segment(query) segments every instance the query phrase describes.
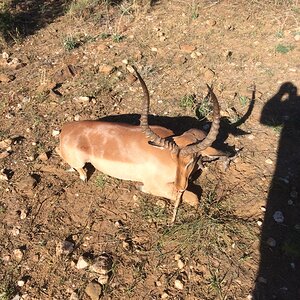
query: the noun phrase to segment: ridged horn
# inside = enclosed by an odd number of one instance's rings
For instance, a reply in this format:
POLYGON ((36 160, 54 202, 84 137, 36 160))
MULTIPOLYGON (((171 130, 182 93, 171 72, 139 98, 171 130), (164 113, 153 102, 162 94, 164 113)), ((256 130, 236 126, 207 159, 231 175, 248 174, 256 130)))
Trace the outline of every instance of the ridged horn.
POLYGON ((156 145, 177 153, 179 152, 179 148, 177 144, 173 141, 166 140, 166 139, 159 136, 149 127, 148 122, 149 109, 150 99, 149 92, 145 83, 135 67, 133 67, 134 70, 139 80, 143 90, 144 94, 144 98, 142 111, 140 121, 140 126, 142 130, 142 131, 146 136, 150 142, 154 143, 156 145))
POLYGON ((210 131, 209 132, 205 139, 196 143, 192 145, 189 145, 183 148, 180 152, 181 155, 185 156, 193 154, 203 150, 211 146, 212 144, 215 140, 218 134, 220 125, 220 109, 218 101, 216 96, 209 85, 207 85, 211 99, 213 103, 213 120, 210 131))

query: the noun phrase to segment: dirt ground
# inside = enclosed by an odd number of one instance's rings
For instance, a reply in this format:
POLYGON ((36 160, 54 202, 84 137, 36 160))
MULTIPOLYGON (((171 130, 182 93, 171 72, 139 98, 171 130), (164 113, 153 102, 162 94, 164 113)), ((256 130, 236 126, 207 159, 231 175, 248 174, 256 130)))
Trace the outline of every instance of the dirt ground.
POLYGON ((188 0, 158 1, 54 1, 6 0, 0 7, 0 109, 1 113, 0 134, 0 299, 162 299, 300 299, 300 155, 299 91, 300 83, 300 8, 297 0, 235 1, 188 0), (221 160, 206 163, 199 177, 194 180, 202 189, 199 209, 184 204, 180 206, 177 223, 172 227, 168 226, 173 206, 168 200, 141 193, 137 183, 111 178, 95 170, 86 184, 81 181, 77 173, 67 172, 68 167, 55 152, 61 125, 72 120, 96 120, 103 117, 119 115, 111 119, 138 124, 143 94, 137 80, 127 69, 127 64, 134 64, 143 76, 151 95, 151 122, 177 128, 178 133, 195 126, 206 130, 212 115, 205 112, 206 84, 212 84, 221 106, 222 119, 220 133, 215 144, 217 148, 229 151, 232 155, 227 170, 221 160))

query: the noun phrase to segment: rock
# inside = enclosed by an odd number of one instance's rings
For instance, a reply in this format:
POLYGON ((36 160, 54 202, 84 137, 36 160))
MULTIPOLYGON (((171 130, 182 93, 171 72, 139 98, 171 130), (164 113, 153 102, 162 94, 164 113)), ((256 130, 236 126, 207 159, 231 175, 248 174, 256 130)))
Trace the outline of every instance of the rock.
POLYGON ((104 285, 108 283, 109 277, 107 274, 100 274, 98 278, 98 282, 102 285, 104 285))
POLYGON ((23 251, 20 249, 15 249, 13 252, 15 260, 18 262, 20 262, 23 258, 23 251))
POLYGON ((269 237, 266 242, 270 247, 275 247, 276 246, 276 242, 274 238, 270 237, 269 237))
POLYGON ((169 294, 167 292, 163 292, 161 296, 161 299, 165 299, 169 298, 169 294))
POLYGON ((52 136, 58 136, 60 134, 60 130, 54 130, 56 129, 52 130, 52 136))
POLYGON ((185 45, 180 45, 180 49, 184 52, 189 53, 191 53, 196 50, 196 47, 194 45, 184 44, 185 45))
POLYGON ((19 280, 17 283, 17 284, 19 287, 23 287, 25 285, 25 281, 23 280, 19 280))
POLYGON ((282 212, 280 211, 276 211, 273 215, 273 220, 274 218, 275 222, 279 223, 283 223, 284 221, 284 217, 282 212))
POLYGON ((156 201, 156 205, 161 208, 164 209, 166 206, 166 202, 164 200, 160 199, 156 201))
POLYGON ((190 55, 190 57, 194 59, 198 57, 196 53, 197 52, 192 52, 190 55))
POLYGON ((174 261, 178 261, 181 257, 181 254, 175 254, 174 259, 176 260, 174 261))
POLYGON ((298 32, 294 37, 294 38, 296 41, 300 41, 300 35, 298 32))
POLYGON ((214 20, 208 19, 205 23, 209 26, 213 27, 214 26, 218 23, 214 20))
POLYGON ((27 211, 23 209, 20 211, 20 219, 23 220, 27 217, 27 211))
POLYGON ((127 74, 125 78, 126 81, 131 85, 137 80, 136 76, 135 76, 132 74, 127 74))
POLYGON ((82 256, 80 256, 77 262, 76 267, 78 269, 84 269, 88 267, 89 265, 88 261, 82 256))
POLYGON ((178 290, 183 290, 184 286, 183 282, 181 280, 177 279, 176 279, 174 283, 175 288, 180 289, 178 290))
POLYGON ((187 60, 186 56, 182 55, 176 55, 174 58, 174 63, 177 64, 181 64, 179 65, 186 63, 187 61, 187 60))
POLYGON ((10 154, 10 152, 6 151, 2 152, 0 154, 0 159, 3 159, 9 156, 10 154))
POLYGON ((107 45, 103 44, 99 44, 97 47, 98 50, 100 51, 104 51, 109 49, 109 47, 107 45))
POLYGON ((126 68, 130 73, 135 73, 135 72, 134 68, 130 65, 127 65, 126 68))
POLYGON ((113 72, 115 69, 115 67, 110 65, 103 65, 99 67, 99 72, 104 73, 102 74, 108 75, 112 73, 113 73, 113 72))
POLYGON ((127 59, 123 59, 122 62, 123 64, 128 65, 128 60, 127 59))
POLYGON ((6 148, 9 147, 12 143, 12 139, 9 138, 7 139, 0 141, 0 148, 4 149, 8 149, 6 148))
POLYGON ((18 182, 17 186, 19 190, 24 191, 32 190, 36 187, 37 183, 36 179, 29 175, 29 176, 26 177, 20 180, 22 181, 18 182))
POLYGON ((92 281, 94 282, 90 282, 86 287, 85 292, 91 299, 92 300, 98 300, 102 292, 102 288, 100 284, 96 282, 92 281))
POLYGON ((69 300, 79 300, 79 298, 76 292, 74 291, 72 291, 70 296, 69 300))
POLYGON ((86 96, 81 96, 77 97, 74 97, 73 99, 76 103, 83 104, 88 104, 90 101, 91 100, 90 97, 86 96))
POLYGON ((56 254, 57 256, 64 255, 69 255, 72 251, 73 253, 74 247, 74 243, 66 240, 65 241, 59 242, 56 247, 56 254))
POLYGON ((178 259, 177 264, 179 269, 183 269, 185 265, 183 261, 184 260, 178 259))
POLYGON ((0 180, 3 181, 8 181, 9 177, 8 179, 8 175, 5 171, 5 169, 1 169, 0 174, 0 180))
POLYGON ((9 58, 9 54, 7 52, 3 52, 2 54, 2 58, 6 60, 10 59, 9 58))
POLYGON ((15 78, 15 76, 13 75, 8 75, 1 73, 0 74, 0 82, 8 83, 14 80, 15 78))
POLYGON ((112 261, 110 257, 105 253, 104 253, 100 255, 90 267, 90 271, 100 274, 104 275, 108 274, 111 270, 112 266, 112 261))
POLYGON ((151 50, 153 52, 158 52, 158 49, 156 47, 152 47, 151 50))
POLYGON ((17 70, 27 65, 25 64, 27 63, 23 63, 20 59, 16 58, 14 58, 9 62, 8 63, 8 67, 12 69, 17 70))
POLYGON ((68 80, 68 79, 72 79, 76 74, 77 72, 75 66, 71 65, 67 65, 62 68, 58 69, 53 75, 52 78, 52 82, 58 83, 56 85, 60 83, 62 83, 68 80))
POLYGON ((259 221, 258 219, 257 224, 259 227, 262 226, 263 223, 260 219, 259 221))
POLYGON ((41 152, 43 153, 39 154, 38 159, 42 161, 47 161, 49 159, 48 154, 47 152, 41 152))

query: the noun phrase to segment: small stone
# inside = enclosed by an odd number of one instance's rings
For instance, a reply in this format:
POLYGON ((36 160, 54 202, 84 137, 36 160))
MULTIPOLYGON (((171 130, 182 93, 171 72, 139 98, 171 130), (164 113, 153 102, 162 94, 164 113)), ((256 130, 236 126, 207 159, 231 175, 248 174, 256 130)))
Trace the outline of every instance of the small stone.
POLYGON ((156 281, 155 284, 157 287, 161 287, 162 286, 162 282, 160 281, 156 281))
POLYGON ((266 284, 267 282, 267 281, 264 277, 260 276, 259 278, 258 276, 258 282, 266 284))
POLYGON ((49 158, 47 153, 45 152, 41 152, 43 153, 39 154, 38 159, 42 161, 47 161, 49 158))
POLYGON ((14 80, 15 78, 15 76, 13 75, 8 75, 1 73, 0 74, 0 82, 8 83, 14 80))
POLYGON ((137 80, 136 76, 135 76, 132 74, 127 74, 125 78, 126 81, 131 85, 137 80))
POLYGON ((77 121, 81 120, 80 119, 80 114, 79 116, 78 114, 74 116, 74 120, 77 121))
POLYGON ((156 47, 152 47, 151 50, 153 52, 158 52, 158 49, 156 47))
POLYGON ((130 65, 127 65, 126 68, 130 73, 135 73, 135 72, 134 68, 130 65))
POLYGON ((260 210, 261 209, 264 213, 266 211, 266 207, 265 206, 261 206, 260 210))
POLYGON ((128 65, 128 60, 127 59, 123 59, 122 62, 123 64, 128 65))
POLYGON ((269 237, 266 242, 270 247, 275 247, 276 246, 276 242, 274 238, 270 237, 269 237))
POLYGON ((161 299, 166 299, 170 296, 169 295, 167 292, 163 292, 161 296, 161 299))
POLYGON ((10 154, 10 152, 6 151, 2 152, 0 154, 0 159, 3 159, 9 156, 10 154))
POLYGON ((107 284, 108 283, 109 277, 107 274, 100 274, 98 278, 98 282, 103 285, 107 284))
POLYGON ((12 139, 9 138, 7 139, 0 141, 0 148, 4 149, 8 149, 6 148, 9 147, 12 143, 12 139))
POLYGON ((13 236, 18 236, 20 233, 20 229, 17 227, 13 227, 13 230, 12 228, 11 232, 13 236))
POLYGON ((6 60, 9 59, 9 54, 7 52, 3 52, 2 54, 2 58, 6 60))
POLYGON ((15 295, 12 299, 11 297, 11 300, 21 300, 21 298, 19 294, 15 295))
POLYGON ((284 217, 282 212, 280 211, 276 211, 273 215, 273 219, 278 223, 283 223, 284 221, 284 217))
POLYGON ((8 177, 7 172, 6 174, 5 169, 1 169, 0 172, 0 180, 3 181, 8 181, 9 178, 8 177))
POLYGON ((74 291, 72 291, 70 296, 69 300, 79 300, 79 298, 76 292, 74 291))
POLYGON ((246 137, 250 140, 253 140, 254 139, 254 135, 250 134, 246 137))
POLYGON ((181 255, 179 254, 175 254, 174 258, 176 262, 177 261, 181 258, 181 255))
POLYGON ((180 258, 177 262, 178 267, 180 270, 184 268, 185 264, 184 263, 180 258))
POLYGON ((265 160, 265 164, 266 162, 267 164, 272 165, 273 163, 273 161, 272 160, 268 158, 268 159, 265 160))
POLYGON ((66 241, 59 242, 56 247, 56 254, 57 256, 64 255, 69 255, 72 251, 73 253, 74 247, 74 243, 73 243, 69 241, 65 240, 66 241))
POLYGON ((192 52, 190 55, 190 57, 194 59, 198 57, 196 53, 197 52, 192 52))
POLYGON ((76 103, 83 104, 88 104, 90 101, 91 100, 90 97, 86 96, 81 96, 77 97, 74 97, 73 99, 76 103))
POLYGON ((20 249, 16 249, 12 252, 14 253, 14 257, 17 262, 20 262, 22 260, 23 256, 23 251, 20 249))
POLYGON ((99 44, 97 47, 98 50, 100 51, 104 51, 108 49, 109 47, 107 45, 103 44, 99 44))
POLYGON ((77 262, 76 267, 78 269, 84 269, 88 267, 89 265, 88 261, 82 256, 80 256, 77 262))
POLYGON ((298 32, 294 37, 294 38, 296 41, 300 41, 300 35, 298 32))
POLYGON ((247 297, 247 300, 252 300, 253 298, 253 296, 249 294, 247 297))
POLYGON ((210 82, 214 79, 215 75, 215 72, 209 68, 205 68, 207 69, 205 70, 203 76, 206 82, 210 82))
POLYGON ((184 44, 185 45, 180 45, 180 49, 184 52, 189 53, 191 53, 196 50, 196 47, 194 45, 184 44))
POLYGON ((17 284, 19 287, 23 287, 25 283, 25 281, 23 280, 19 280, 17 283, 17 284))
POLYGON ((90 267, 90 271, 93 272, 104 275, 108 274, 111 270, 112 266, 112 261, 110 257, 106 254, 104 253, 100 255, 90 267))
POLYGON ((260 220, 258 220, 257 223, 258 226, 262 226, 263 222, 260 220))
POLYGON ((108 75, 112 73, 115 69, 115 67, 110 65, 103 65, 99 67, 99 72, 104 73, 106 75, 108 75))
POLYGON ((166 202, 164 200, 160 199, 156 201, 156 205, 161 208, 164 209, 166 206, 166 202))
POLYGON ((212 27, 216 25, 218 23, 214 20, 208 19, 206 22, 206 23, 208 26, 212 26, 212 27))
POLYGON ((7 262, 9 262, 11 258, 10 255, 5 255, 2 257, 2 261, 7 262))
POLYGON ((91 299, 92 300, 99 300, 99 298, 102 292, 102 288, 100 284, 94 281, 92 282, 90 282, 86 287, 85 292, 91 299))
POLYGON ((36 179, 29 175, 29 176, 26 177, 22 179, 21 180, 17 185, 18 189, 22 191, 25 191, 32 190, 36 187, 37 183, 36 179))
POLYGON ((52 130, 52 136, 58 136, 60 134, 60 130, 52 130))
POLYGON ((127 241, 122 241, 122 246, 125 250, 129 250, 130 248, 130 243, 127 241))
POLYGON ((20 219, 23 220, 27 217, 27 211, 23 209, 20 211, 20 219))
POLYGON ((174 283, 175 288, 180 289, 178 290, 183 290, 184 286, 182 281, 178 279, 176 279, 174 283))

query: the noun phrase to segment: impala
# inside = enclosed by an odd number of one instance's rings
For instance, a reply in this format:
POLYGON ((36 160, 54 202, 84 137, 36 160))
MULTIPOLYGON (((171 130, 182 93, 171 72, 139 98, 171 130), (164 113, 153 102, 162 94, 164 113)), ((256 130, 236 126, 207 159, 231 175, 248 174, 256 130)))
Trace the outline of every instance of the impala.
POLYGON ((86 182, 87 176, 84 167, 87 162, 91 163, 96 169, 110 176, 126 180, 141 182, 143 192, 173 200, 175 204, 171 223, 174 223, 179 205, 181 200, 193 206, 198 206, 198 196, 187 188, 191 174, 197 170, 202 158, 206 156, 219 156, 221 152, 211 147, 217 136, 219 130, 220 110, 217 99, 211 88, 207 86, 213 103, 213 121, 208 134, 198 129, 191 129, 178 136, 172 131, 164 127, 148 125, 149 103, 149 93, 145 83, 135 68, 134 69, 143 89, 144 95, 143 109, 140 120, 140 127, 123 123, 117 123, 101 121, 83 121, 71 122, 63 125, 60 136, 60 144, 56 152, 73 168, 77 170, 82 180, 86 182))

